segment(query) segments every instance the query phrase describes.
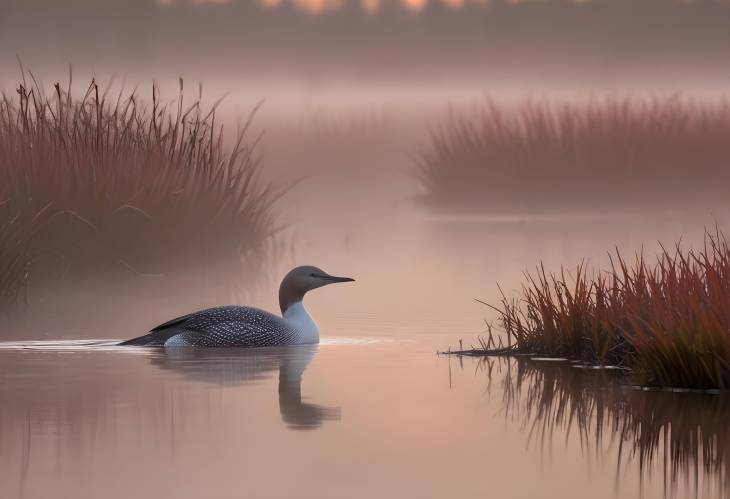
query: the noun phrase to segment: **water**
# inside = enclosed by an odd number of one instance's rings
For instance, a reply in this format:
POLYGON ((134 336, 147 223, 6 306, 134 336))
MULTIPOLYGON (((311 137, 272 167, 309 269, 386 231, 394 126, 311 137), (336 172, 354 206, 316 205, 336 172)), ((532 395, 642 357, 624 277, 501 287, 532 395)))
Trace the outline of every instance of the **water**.
POLYGON ((727 451, 717 446, 727 444, 730 402, 719 397, 684 394, 647 394, 624 387, 607 374, 589 374, 569 366, 543 362, 458 360, 435 356, 433 345, 439 338, 432 336, 418 340, 325 338, 320 346, 253 350, 170 351, 114 348, 107 342, 3 345, 0 355, 3 382, 0 391, 0 489, 3 497, 125 498, 130 497, 485 497, 640 497, 721 497, 726 493, 727 451), (698 449, 711 456, 707 471, 701 461, 696 472, 689 449, 698 449), (663 417, 677 425, 671 438, 662 432, 663 417), (654 421, 646 405, 663 409, 654 421), (698 448, 690 437, 702 435, 698 448))
MULTIPOLYGON (((697 243, 703 223, 669 214, 646 219, 625 216, 552 218, 429 217, 422 212, 402 213, 386 204, 362 217, 329 210, 307 216, 299 223, 296 261, 316 264, 335 274, 352 275, 358 282, 324 288, 308 295, 307 304, 324 333, 321 345, 280 349, 191 351, 121 348, 99 331, 98 340, 5 342, 0 347, 0 498, 185 498, 498 497, 502 498, 729 497, 730 401, 727 396, 684 393, 650 393, 634 390, 614 372, 576 369, 568 363, 513 360, 456 359, 435 354, 463 340, 469 345, 495 315, 472 299, 498 300, 497 281, 508 294, 519 288, 522 271, 545 259, 548 269, 586 259, 596 265, 606 262, 606 251, 616 245, 631 250, 684 235, 687 244, 697 243)), ((263 290, 253 304, 276 309, 274 288, 263 290)), ((140 313, 154 314, 153 304, 139 304, 140 313)))

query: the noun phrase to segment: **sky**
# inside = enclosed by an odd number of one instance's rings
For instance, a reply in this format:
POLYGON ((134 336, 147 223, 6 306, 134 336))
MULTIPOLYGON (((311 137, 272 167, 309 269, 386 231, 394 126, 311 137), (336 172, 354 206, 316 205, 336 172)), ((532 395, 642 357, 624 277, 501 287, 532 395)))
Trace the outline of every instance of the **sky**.
MULTIPOLYGON (((379 13, 386 4, 398 4, 404 8, 416 12, 421 11, 431 3, 444 5, 453 9, 459 9, 469 6, 476 6, 484 8, 488 8, 493 4, 493 0, 258 0, 258 4, 266 8, 276 8, 289 4, 300 10, 313 14, 319 14, 329 11, 337 10, 352 4, 357 4, 365 12, 372 14, 379 13)), ((234 2, 234 0, 187 0, 187 3, 194 5, 204 5, 208 4, 219 5, 226 5, 234 2)), ((502 2, 511 5, 533 2, 550 2, 555 0, 506 0, 502 2)), ((156 0, 158 4, 166 6, 182 3, 186 3, 185 0, 156 0)), ((564 0, 568 3, 579 5, 595 2, 600 2, 600 0, 564 0)), ((701 0, 683 0, 682 4, 701 2, 701 0)), ((723 4, 729 2, 726 0, 717 0, 713 3, 723 4)))
POLYGON ((730 4, 724 0, 184 0, 1 0, 0 11, 0 80, 5 86, 17 76, 16 54, 36 73, 50 79, 62 77, 71 64, 78 73, 140 81, 185 79, 204 82, 215 89, 262 88, 265 99, 287 92, 313 93, 326 91, 334 95, 340 90, 377 93, 384 88, 404 88, 413 95, 463 89, 530 93, 574 88, 610 90, 628 87, 666 91, 725 89, 730 78, 730 4))

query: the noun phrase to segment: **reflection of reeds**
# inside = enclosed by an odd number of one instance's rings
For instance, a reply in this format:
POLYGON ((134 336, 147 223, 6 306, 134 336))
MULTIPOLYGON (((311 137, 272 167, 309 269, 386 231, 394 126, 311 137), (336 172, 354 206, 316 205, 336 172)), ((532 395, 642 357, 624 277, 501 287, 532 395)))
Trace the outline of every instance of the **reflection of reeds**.
POLYGON ((630 367, 643 383, 653 385, 698 388, 727 388, 730 384, 730 247, 722 235, 707 233, 703 249, 682 251, 678 244, 674 251, 664 249, 655 264, 648 264, 641 254, 631 265, 618 252, 609 271, 604 273, 589 273, 581 264, 572 278, 563 271, 559 274, 548 274, 541 266, 535 274, 528 274, 520 299, 503 298, 500 306, 496 308, 513 348, 520 351, 585 360, 594 363, 609 363, 630 367))
POLYGON ((539 212, 579 209, 599 211, 608 208, 620 210, 651 207, 674 209, 689 206, 683 201, 689 195, 702 192, 701 202, 724 202, 730 192, 728 170, 730 159, 730 105, 724 102, 699 103, 680 97, 646 99, 610 98, 580 104, 556 104, 546 101, 526 101, 515 112, 490 100, 477 115, 455 115, 433 132, 431 144, 418 158, 418 176, 425 190, 425 201, 432 205, 450 209, 477 208, 493 212, 539 212))
POLYGON ((53 278, 72 282, 85 279, 105 279, 115 274, 164 275, 181 268, 198 268, 205 262, 224 263, 238 268, 248 266, 252 279, 258 258, 266 253, 276 226, 271 208, 280 193, 258 181, 258 166, 251 143, 246 138, 249 122, 241 129, 233 146, 227 149, 222 143, 223 127, 216 123, 215 107, 203 109, 199 99, 186 104, 181 80, 179 99, 164 105, 153 88, 151 106, 144 105, 136 93, 111 95, 92 82, 82 97, 73 97, 71 90, 56 83, 52 95, 47 95, 35 81, 27 82, 24 77, 14 98, 4 93, 0 102, 0 250, 3 257, 0 272, 0 294, 17 297, 28 281, 31 294, 53 278))
POLYGON ((660 466, 663 474, 665 495, 674 495, 680 482, 696 489, 705 488, 703 496, 724 497, 730 493, 730 413, 730 400, 725 396, 712 396, 690 393, 647 392, 626 387, 617 376, 605 371, 588 371, 561 364, 504 358, 481 360, 488 363, 490 379, 496 362, 505 374, 502 387, 505 411, 508 417, 517 418, 530 432, 529 439, 543 447, 551 445, 554 433, 568 434, 577 430, 583 451, 603 453, 612 445, 616 446, 618 460, 616 469, 618 474, 631 461, 638 465, 642 480, 647 479, 656 466, 660 466))

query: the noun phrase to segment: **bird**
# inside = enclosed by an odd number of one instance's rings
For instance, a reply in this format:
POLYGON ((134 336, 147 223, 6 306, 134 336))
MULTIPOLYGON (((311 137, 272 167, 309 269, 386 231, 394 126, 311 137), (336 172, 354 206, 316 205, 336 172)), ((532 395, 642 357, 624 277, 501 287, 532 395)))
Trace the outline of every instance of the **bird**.
POLYGON ((334 283, 354 282, 353 278, 332 276, 316 266, 306 265, 294 268, 283 278, 279 290, 279 302, 282 316, 280 317, 267 311, 252 307, 232 305, 209 308, 173 319, 154 328, 148 334, 122 342, 118 345, 126 346, 175 347, 261 347, 289 345, 315 344, 319 342, 319 329, 303 305, 304 295, 309 291, 334 283))

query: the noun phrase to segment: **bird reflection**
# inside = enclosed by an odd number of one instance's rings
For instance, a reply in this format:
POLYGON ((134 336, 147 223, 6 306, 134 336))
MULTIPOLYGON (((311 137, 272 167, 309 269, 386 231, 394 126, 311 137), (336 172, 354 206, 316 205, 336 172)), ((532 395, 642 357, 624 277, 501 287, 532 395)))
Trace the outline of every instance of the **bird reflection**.
POLYGON ((318 351, 318 345, 302 345, 254 349, 236 348, 215 349, 205 348, 169 348, 160 350, 160 354, 152 358, 152 364, 162 369, 174 371, 193 381, 228 386, 233 386, 256 383, 271 378, 278 371, 279 376, 278 391, 280 413, 283 421, 290 429, 297 430, 315 429, 320 427, 325 420, 339 420, 341 416, 340 408, 323 406, 303 401, 301 391, 303 373, 318 351))
POLYGON ((624 375, 609 371, 577 369, 568 364, 533 361, 523 358, 510 359, 482 358, 476 366, 488 374, 489 392, 501 391, 505 415, 529 429, 528 444, 537 444, 543 449, 550 449, 554 436, 563 437, 573 432, 579 436, 581 447, 590 455, 607 453, 614 445, 618 455, 616 483, 617 489, 621 480, 620 471, 629 463, 637 465, 642 484, 649 478, 653 467, 662 467, 665 497, 675 496, 680 485, 696 491, 702 490, 710 496, 730 497, 730 399, 727 395, 710 395, 701 393, 649 392, 632 388, 624 375))

